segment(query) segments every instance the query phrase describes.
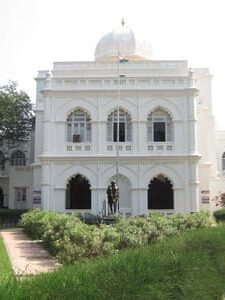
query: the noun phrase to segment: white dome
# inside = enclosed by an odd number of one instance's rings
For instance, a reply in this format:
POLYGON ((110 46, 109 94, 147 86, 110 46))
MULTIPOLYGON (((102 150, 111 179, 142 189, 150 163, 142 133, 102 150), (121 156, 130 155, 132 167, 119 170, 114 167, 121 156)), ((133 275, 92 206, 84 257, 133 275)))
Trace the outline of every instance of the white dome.
POLYGON ((104 35, 99 41, 96 47, 95 54, 95 61, 114 61, 118 59, 118 55, 121 57, 134 61, 137 60, 149 60, 151 57, 151 46, 145 43, 141 43, 137 41, 132 30, 124 26, 124 22, 122 20, 122 26, 104 35))

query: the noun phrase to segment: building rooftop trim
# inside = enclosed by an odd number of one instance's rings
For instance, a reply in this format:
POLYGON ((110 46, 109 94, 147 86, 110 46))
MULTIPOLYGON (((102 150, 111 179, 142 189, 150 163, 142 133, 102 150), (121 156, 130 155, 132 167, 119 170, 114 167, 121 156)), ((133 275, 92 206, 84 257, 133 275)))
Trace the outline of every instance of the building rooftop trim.
MULTIPOLYGON (((131 67, 135 67, 135 69, 139 66, 149 66, 157 68, 162 67, 183 67, 187 68, 188 66, 188 61, 186 60, 157 60, 151 61, 146 60, 142 61, 129 61, 128 63, 119 65, 123 68, 124 67, 128 68, 131 67)), ((118 67, 118 62, 105 62, 85 61, 70 61, 66 62, 55 62, 53 63, 54 67, 54 69, 61 69, 62 67, 71 68, 78 67, 82 68, 91 67, 100 67, 104 68, 108 65, 111 69, 113 66, 118 67)))

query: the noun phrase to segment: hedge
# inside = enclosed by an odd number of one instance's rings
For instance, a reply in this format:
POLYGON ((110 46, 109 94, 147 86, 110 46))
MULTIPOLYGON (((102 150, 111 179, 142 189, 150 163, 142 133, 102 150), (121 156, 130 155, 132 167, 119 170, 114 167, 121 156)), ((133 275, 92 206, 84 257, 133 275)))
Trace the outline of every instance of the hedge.
POLYGON ((225 221, 225 208, 223 209, 221 209, 216 211, 215 210, 213 214, 217 222, 221 221, 225 221))
POLYGON ((25 213, 28 210, 11 209, 7 209, 3 208, 1 209, 0 210, 0 227, 4 228, 8 227, 12 227, 16 226, 20 219, 21 215, 25 213))
POLYGON ((44 244, 51 254, 57 257, 63 263, 68 264, 80 260, 118 253, 121 249, 132 248, 150 244, 155 241, 159 240, 179 234, 185 231, 200 228, 210 227, 214 221, 211 215, 207 212, 200 212, 192 214, 176 214, 169 218, 160 214, 152 214, 146 217, 134 217, 118 219, 117 223, 113 225, 108 225, 100 224, 99 226, 86 224, 79 219, 76 215, 72 214, 57 213, 34 210, 23 214, 19 224, 25 231, 29 235, 37 239, 42 239, 44 244))

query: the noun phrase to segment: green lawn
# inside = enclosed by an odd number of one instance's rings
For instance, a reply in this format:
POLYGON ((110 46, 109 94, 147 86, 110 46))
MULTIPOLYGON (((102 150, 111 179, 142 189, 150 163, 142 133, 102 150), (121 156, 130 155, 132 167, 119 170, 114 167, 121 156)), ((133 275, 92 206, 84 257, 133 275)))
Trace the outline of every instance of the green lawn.
POLYGON ((10 262, 4 246, 3 241, 1 235, 0 237, 0 281, 1 281, 5 278, 12 276, 12 271, 10 262))
POLYGON ((12 280, 9 282, 0 284, 0 299, 30 299, 34 300, 47 299, 61 300, 65 299, 72 300, 98 300, 104 299, 111 300, 152 300, 206 300, 221 299, 225 291, 225 226, 219 226, 216 228, 205 229, 186 233, 168 240, 164 240, 153 245, 136 249, 127 250, 113 257, 103 258, 85 263, 77 263, 72 266, 63 267, 59 270, 52 273, 29 278, 21 281, 12 280))

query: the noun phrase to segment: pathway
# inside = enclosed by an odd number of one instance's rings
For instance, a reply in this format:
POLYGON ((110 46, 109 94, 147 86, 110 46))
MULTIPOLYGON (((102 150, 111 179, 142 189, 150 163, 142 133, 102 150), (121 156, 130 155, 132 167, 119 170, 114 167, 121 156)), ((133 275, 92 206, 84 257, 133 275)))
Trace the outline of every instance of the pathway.
POLYGON ((1 230, 0 234, 2 235, 4 243, 14 271, 17 276, 21 276, 32 275, 40 273, 49 272, 54 270, 61 265, 50 256, 48 252, 43 248, 41 241, 34 241, 29 239, 24 233, 22 229, 17 228, 13 229, 1 230))

